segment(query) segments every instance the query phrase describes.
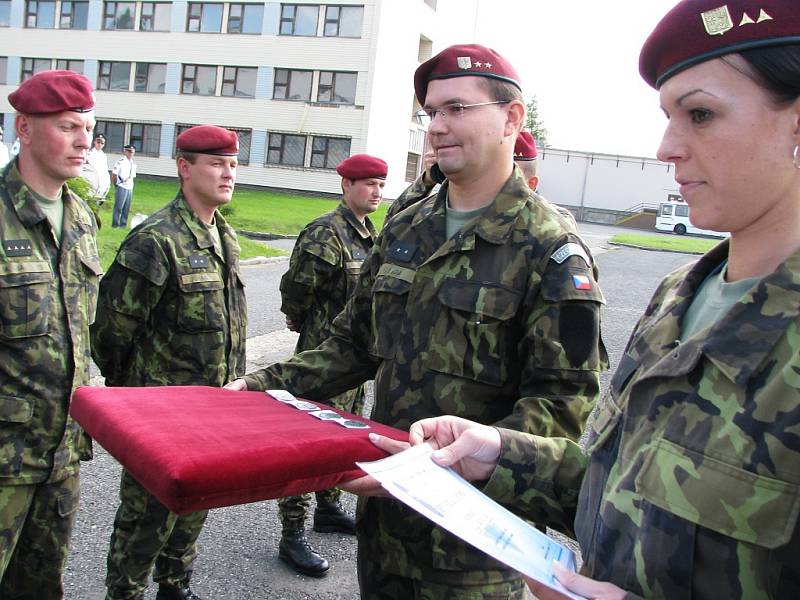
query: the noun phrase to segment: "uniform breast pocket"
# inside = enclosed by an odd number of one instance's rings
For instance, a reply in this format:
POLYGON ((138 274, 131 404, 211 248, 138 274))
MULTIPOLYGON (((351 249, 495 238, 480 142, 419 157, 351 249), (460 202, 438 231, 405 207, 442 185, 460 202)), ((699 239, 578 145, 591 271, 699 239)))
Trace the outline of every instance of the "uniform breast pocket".
POLYGON ((442 310, 433 324, 427 365, 433 370, 459 376, 494 385, 503 385, 507 377, 508 355, 516 337, 511 330, 514 315, 517 311, 522 295, 516 290, 497 284, 455 280, 450 279, 443 284, 437 294, 442 310))
POLYGON ((87 309, 88 324, 94 323, 97 304, 99 278, 102 273, 102 268, 98 256, 90 256, 88 257, 81 257, 81 262, 83 266, 83 276, 84 302, 83 304, 87 309))
POLYGON ((49 263, 45 261, 32 261, 28 262, 16 262, 0 264, 0 336, 6 339, 24 338, 45 335, 50 331, 48 319, 51 307, 51 289, 53 278, 49 263))
POLYGON ((185 273, 178 276, 178 280, 180 291, 180 296, 178 305, 177 324, 182 331, 193 333, 198 332, 219 331, 224 329, 226 309, 224 290, 224 283, 218 273, 214 272, 185 273))
POLYGON ((394 357, 402 333, 403 323, 406 312, 406 304, 413 279, 413 270, 403 267, 386 264, 381 267, 372 287, 372 327, 374 332, 373 353, 381 358, 390 359, 394 357))

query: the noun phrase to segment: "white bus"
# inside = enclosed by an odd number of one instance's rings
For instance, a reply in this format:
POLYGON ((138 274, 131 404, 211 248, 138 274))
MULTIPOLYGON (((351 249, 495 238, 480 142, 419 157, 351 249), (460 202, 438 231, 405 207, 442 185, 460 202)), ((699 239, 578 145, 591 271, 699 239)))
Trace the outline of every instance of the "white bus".
POLYGON ((725 237, 730 234, 709 230, 701 229, 692 225, 689 219, 689 206, 684 202, 668 201, 660 203, 656 220, 655 228, 660 231, 664 231, 673 232, 679 235, 692 234, 720 237, 725 237))

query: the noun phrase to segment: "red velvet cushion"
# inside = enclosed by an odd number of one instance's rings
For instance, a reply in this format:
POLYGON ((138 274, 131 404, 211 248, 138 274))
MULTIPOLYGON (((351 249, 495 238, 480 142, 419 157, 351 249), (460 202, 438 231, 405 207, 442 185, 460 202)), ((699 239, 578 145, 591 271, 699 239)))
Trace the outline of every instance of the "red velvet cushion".
POLYGON ((216 388, 199 386, 128 388, 80 387, 73 395, 71 410, 73 417, 148 490, 173 512, 183 514, 199 510, 276 498, 329 488, 364 474, 353 462, 382 458, 386 455, 368 440, 368 433, 375 432, 400 440, 407 440, 408 433, 339 411, 335 412, 369 424, 370 429, 348 429, 336 423, 322 421, 305 412, 284 404, 261 392, 234 392, 216 388))

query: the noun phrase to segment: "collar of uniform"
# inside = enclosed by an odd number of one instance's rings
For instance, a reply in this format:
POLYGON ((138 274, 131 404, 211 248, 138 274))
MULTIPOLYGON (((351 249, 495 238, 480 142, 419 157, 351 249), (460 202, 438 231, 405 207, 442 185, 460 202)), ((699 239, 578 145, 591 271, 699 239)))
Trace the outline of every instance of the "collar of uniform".
POLYGON ((350 208, 342 201, 337 207, 336 210, 356 231, 363 239, 371 238, 375 238, 377 233, 368 216, 365 216, 364 223, 360 222, 350 208))
MULTIPOLYGON (((29 188, 24 182, 18 168, 18 159, 15 158, 11 167, 6 173, 5 179, 5 183, 13 207, 17 214, 18 219, 26 227, 31 227, 47 218, 45 214, 40 208, 33 196, 29 188)), ((63 194, 65 200, 67 194, 63 194)))
MULTIPOLYGON (((501 244, 509 237, 519 214, 529 197, 531 193, 520 172, 515 169, 498 194, 482 215, 478 217, 470 228, 474 233, 490 243, 501 244)), ((437 213, 444 219, 449 182, 444 181, 434 202, 430 204, 425 203, 417 212, 412 222, 412 226, 417 226, 432 214, 437 213)))
POLYGON ((800 304, 796 301, 800 293, 800 251, 796 251, 772 273, 762 279, 733 307, 729 313, 714 325, 703 343, 703 352, 724 374, 738 385, 743 386, 760 368, 767 355, 785 334, 790 324, 800 316, 800 304))
POLYGON ((66 249, 72 247, 82 236, 95 230, 95 221, 90 209, 85 204, 65 183, 62 190, 62 198, 64 205, 64 220, 62 230, 61 248, 66 249))
MULTIPOLYGON (((213 246, 213 240, 207 226, 203 223, 190 207, 186 201, 182 191, 179 191, 174 201, 175 208, 182 219, 196 240, 199 248, 205 249, 213 246)), ((224 221, 216 210, 215 217, 217 223, 220 228, 224 221)))

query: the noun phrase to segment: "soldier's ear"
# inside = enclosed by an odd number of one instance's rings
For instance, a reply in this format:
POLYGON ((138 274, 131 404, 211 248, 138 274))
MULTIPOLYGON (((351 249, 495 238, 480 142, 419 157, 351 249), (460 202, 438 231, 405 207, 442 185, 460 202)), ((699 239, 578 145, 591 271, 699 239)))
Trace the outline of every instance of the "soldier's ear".
POLYGON ((33 137, 33 133, 34 127, 33 118, 28 115, 17 113, 15 120, 15 126, 16 134, 20 141, 20 144, 27 145, 33 137))

